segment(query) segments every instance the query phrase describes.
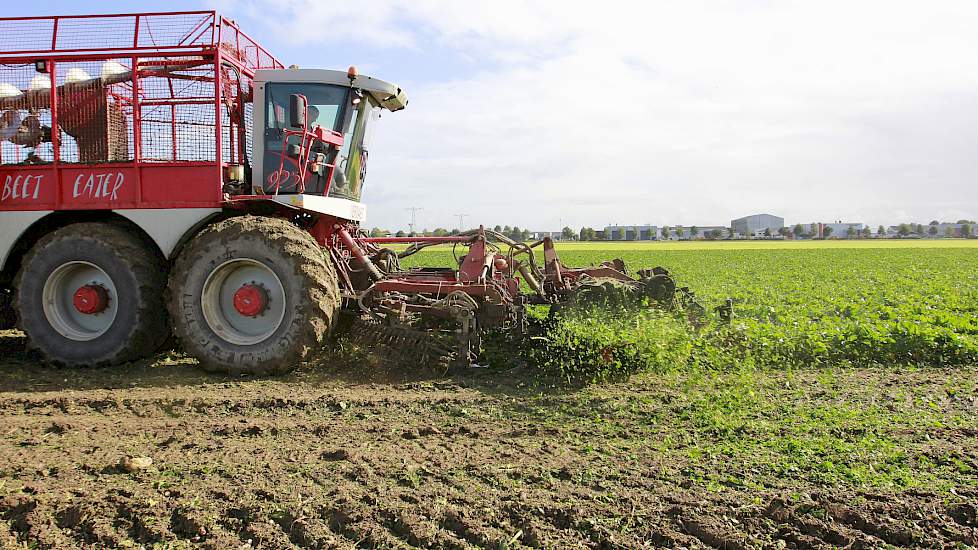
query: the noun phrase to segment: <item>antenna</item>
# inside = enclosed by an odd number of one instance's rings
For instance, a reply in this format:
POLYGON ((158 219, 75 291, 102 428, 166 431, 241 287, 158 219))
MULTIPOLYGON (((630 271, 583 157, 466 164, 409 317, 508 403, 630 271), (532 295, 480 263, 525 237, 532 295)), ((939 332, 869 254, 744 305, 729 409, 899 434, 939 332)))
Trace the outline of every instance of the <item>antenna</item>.
POLYGON ((410 233, 415 233, 417 212, 424 210, 420 207, 412 207, 405 208, 405 210, 411 211, 411 221, 409 224, 410 233))
POLYGON ((460 232, 463 231, 464 222, 464 218, 469 216, 467 215, 469 214, 456 214, 459 220, 459 224, 458 228, 460 232))

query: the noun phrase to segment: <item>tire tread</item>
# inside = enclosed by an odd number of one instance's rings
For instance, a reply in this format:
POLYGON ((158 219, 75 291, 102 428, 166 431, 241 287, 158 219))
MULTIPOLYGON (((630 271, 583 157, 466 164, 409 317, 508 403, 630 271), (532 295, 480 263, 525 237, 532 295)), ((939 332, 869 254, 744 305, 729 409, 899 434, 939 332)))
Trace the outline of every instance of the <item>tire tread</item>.
MULTIPOLYGON (((145 358, 156 352, 168 337, 166 313, 162 300, 166 277, 163 261, 149 246, 146 242, 124 226, 110 222, 81 222, 65 226, 42 237, 28 253, 16 277, 14 288, 20 288, 32 262, 47 252, 50 248, 66 238, 79 238, 93 241, 107 246, 119 260, 128 265, 137 282, 138 293, 136 319, 129 336, 121 346, 102 355, 85 360, 75 359, 56 355, 53 351, 29 344, 31 348, 39 352, 48 362, 68 367, 113 365, 145 358)), ((30 335, 22 317, 25 304, 20 303, 20 293, 14 292, 14 310, 17 316, 17 326, 30 335)))
POLYGON ((231 218, 216 223, 200 232, 177 259, 170 277, 167 295, 175 335, 186 351, 197 358, 203 370, 227 374, 274 375, 289 372, 321 351, 336 321, 340 300, 338 278, 333 264, 309 233, 282 218, 245 215, 231 218), (244 236, 259 236, 291 258, 296 275, 306 280, 306 291, 296 298, 296 321, 302 325, 295 341, 290 344, 284 356, 251 364, 228 365, 213 356, 213 350, 208 346, 199 344, 190 332, 190 325, 178 320, 182 314, 180 308, 183 283, 190 277, 191 273, 215 248, 224 248, 229 243, 244 236))

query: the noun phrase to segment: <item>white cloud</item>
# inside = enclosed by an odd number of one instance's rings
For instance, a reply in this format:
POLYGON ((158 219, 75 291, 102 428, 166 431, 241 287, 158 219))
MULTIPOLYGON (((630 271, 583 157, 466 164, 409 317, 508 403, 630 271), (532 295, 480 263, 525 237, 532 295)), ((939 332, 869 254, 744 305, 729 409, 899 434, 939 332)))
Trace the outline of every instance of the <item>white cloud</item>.
MULTIPOLYGON (((425 206, 425 226, 449 225, 455 212, 469 213, 471 222, 547 228, 612 223, 720 224, 744 214, 770 210, 794 221, 850 219, 872 223, 897 223, 904 214, 926 223, 931 218, 977 212, 978 114, 974 108, 978 94, 978 6, 972 2, 571 2, 373 2, 361 4, 299 0, 269 23, 284 40, 306 44, 337 41, 400 49, 448 48, 486 68, 470 76, 423 82, 408 91, 412 99, 408 110, 384 117, 372 154, 367 196, 373 225, 405 226, 407 205, 425 206)), ((270 0, 253 0, 232 9, 262 12, 282 5, 270 0)))

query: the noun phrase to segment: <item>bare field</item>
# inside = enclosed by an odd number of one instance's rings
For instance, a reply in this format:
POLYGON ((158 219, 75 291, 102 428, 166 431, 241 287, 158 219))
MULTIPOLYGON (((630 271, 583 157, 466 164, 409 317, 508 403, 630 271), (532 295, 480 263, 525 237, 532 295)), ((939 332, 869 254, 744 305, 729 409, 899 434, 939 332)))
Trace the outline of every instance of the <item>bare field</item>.
POLYGON ((233 379, 199 373, 189 360, 171 357, 122 368, 70 371, 35 365, 17 332, 0 336, 0 419, 0 546, 7 548, 390 548, 413 547, 464 548, 640 548, 968 547, 977 545, 978 372, 974 369, 823 369, 800 372, 644 375, 623 384, 568 391, 541 388, 522 372, 402 373, 394 380, 322 363, 290 377, 271 380, 233 379), (152 458, 148 466, 128 458, 152 458))

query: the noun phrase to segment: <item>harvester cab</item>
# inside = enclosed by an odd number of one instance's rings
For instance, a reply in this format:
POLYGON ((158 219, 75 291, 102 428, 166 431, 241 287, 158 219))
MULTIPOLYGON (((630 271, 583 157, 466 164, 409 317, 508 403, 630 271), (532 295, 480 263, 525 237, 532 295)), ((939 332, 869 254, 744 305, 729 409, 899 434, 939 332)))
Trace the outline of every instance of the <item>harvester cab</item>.
POLYGON ((398 111, 406 107, 408 101, 405 93, 395 85, 360 74, 352 65, 347 72, 329 70, 292 68, 256 71, 254 86, 254 115, 255 156, 250 191, 255 194, 284 195, 307 194, 360 202, 367 168, 370 129, 382 110, 398 111))

